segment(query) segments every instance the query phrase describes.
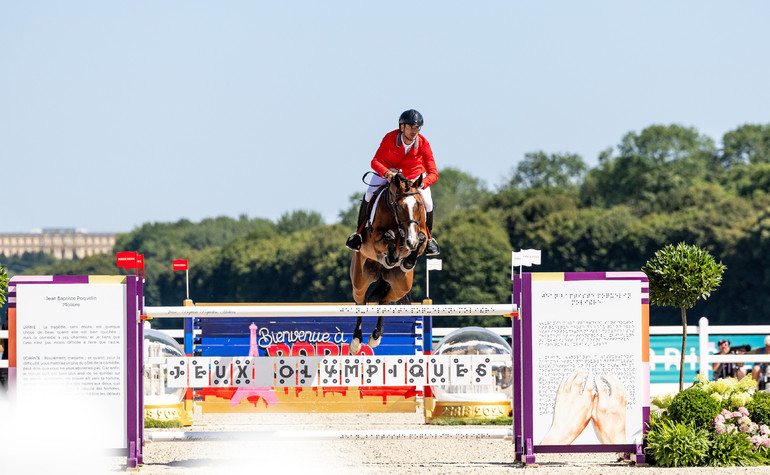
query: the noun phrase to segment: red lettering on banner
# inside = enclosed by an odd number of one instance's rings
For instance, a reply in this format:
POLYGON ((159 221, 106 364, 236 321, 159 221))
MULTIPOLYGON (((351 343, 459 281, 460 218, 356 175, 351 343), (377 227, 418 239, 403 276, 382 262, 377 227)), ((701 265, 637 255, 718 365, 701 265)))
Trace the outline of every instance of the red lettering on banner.
POLYGON ((316 344, 316 354, 319 356, 338 356, 340 353, 340 349, 336 344, 327 342, 320 342, 316 344))
POLYGON ((315 356, 316 352, 315 353, 315 348, 311 343, 307 342, 297 342, 292 345, 291 350, 291 356, 315 356))
MULTIPOLYGON (((367 344, 362 344, 360 349, 358 353, 353 356, 373 356, 374 352, 372 348, 367 344)), ((344 342, 341 346, 341 355, 349 355, 349 344, 344 342)))
POLYGON ((279 344, 275 344, 268 346, 267 351, 269 356, 291 356, 291 351, 288 345, 281 343, 279 344))

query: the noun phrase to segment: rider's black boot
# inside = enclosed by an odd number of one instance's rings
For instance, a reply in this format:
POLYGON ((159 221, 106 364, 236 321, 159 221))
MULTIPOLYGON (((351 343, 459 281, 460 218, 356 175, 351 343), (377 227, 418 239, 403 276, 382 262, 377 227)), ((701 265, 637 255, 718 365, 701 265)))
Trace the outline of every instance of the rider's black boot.
POLYGON ((360 229, 366 218, 366 215, 368 202, 363 199, 362 198, 361 203, 359 210, 357 227, 356 228, 356 232, 350 235, 347 239, 345 244, 350 250, 357 251, 359 250, 362 244, 362 236, 358 232, 360 229))
MULTIPOLYGON (((437 242, 432 236, 426 244, 425 253, 426 256, 434 256, 440 253, 439 247, 437 242)), ((432 234, 433 220, 433 211, 429 211, 431 212, 427 212, 426 219, 426 225, 430 234, 432 234)))

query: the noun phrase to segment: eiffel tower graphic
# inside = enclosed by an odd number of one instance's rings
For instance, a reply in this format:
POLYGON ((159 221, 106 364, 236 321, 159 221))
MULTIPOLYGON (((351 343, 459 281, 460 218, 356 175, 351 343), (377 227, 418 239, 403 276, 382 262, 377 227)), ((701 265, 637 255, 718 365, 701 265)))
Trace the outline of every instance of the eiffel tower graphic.
MULTIPOLYGON (((237 406, 243 399, 246 399, 252 396, 258 396, 262 398, 268 406, 278 403, 278 400, 273 388, 263 387, 239 387, 233 395, 230 402, 230 406, 233 407, 237 406)), ((250 332, 250 338, 249 357, 259 357, 256 332, 257 332, 258 327, 252 322, 249 328, 250 332)))

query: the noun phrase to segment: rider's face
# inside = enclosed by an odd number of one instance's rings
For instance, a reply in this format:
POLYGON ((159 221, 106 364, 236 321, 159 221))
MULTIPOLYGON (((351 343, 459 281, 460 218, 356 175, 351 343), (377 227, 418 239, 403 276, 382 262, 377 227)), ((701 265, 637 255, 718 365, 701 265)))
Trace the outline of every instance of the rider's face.
POLYGON ((416 137, 420 130, 420 126, 407 124, 403 124, 401 127, 401 130, 406 143, 411 143, 416 137))

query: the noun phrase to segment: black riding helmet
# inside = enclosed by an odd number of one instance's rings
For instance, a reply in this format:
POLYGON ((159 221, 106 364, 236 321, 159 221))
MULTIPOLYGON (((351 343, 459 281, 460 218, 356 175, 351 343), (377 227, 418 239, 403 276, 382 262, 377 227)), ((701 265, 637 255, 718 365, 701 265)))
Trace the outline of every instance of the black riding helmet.
POLYGON ((405 124, 422 127, 424 122, 421 114, 417 110, 411 109, 403 112, 399 118, 399 126, 405 124))

